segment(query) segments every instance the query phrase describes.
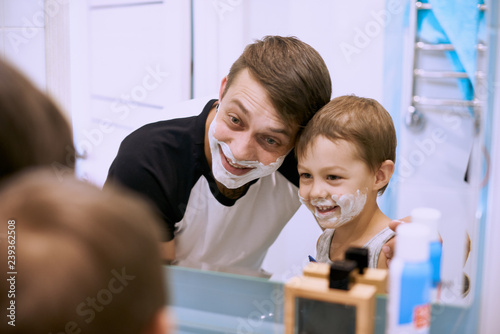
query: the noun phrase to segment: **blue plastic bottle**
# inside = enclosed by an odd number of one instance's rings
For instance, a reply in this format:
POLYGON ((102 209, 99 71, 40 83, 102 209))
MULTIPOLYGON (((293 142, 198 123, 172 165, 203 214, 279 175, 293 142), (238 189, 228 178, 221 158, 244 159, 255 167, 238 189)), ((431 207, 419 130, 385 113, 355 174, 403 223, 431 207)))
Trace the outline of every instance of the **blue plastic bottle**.
POLYGON ((441 218, 441 213, 439 210, 431 208, 421 207, 422 208, 417 208, 411 211, 412 222, 422 224, 428 227, 430 232, 430 260, 432 268, 432 279, 431 302, 439 302, 440 298, 441 278, 441 268, 442 246, 439 235, 439 231, 438 231, 441 218))
POLYGON ((399 225, 396 230, 396 241, 395 256, 391 263, 389 270, 389 290, 387 315, 388 317, 386 334, 398 334, 429 333, 431 314, 431 297, 432 271, 429 259, 429 230, 425 225, 412 223, 399 225))

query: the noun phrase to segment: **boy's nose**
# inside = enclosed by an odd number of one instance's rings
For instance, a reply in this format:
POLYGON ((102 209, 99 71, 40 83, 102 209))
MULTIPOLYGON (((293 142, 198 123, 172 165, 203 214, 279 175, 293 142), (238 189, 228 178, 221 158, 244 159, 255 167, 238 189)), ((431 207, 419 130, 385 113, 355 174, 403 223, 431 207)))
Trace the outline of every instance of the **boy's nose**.
POLYGON ((323 183, 315 180, 312 185, 310 190, 309 195, 311 199, 326 198, 328 194, 328 193, 323 185, 323 183))

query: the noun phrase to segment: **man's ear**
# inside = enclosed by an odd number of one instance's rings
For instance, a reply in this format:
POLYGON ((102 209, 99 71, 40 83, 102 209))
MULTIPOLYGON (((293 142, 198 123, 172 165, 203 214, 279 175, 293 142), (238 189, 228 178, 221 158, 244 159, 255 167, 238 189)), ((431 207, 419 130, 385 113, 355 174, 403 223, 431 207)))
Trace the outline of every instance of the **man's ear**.
POLYGON ((222 98, 222 96, 226 88, 227 82, 227 76, 226 76, 222 79, 221 84, 221 85, 219 93, 219 104, 222 98))
POLYGON ((166 306, 156 312, 152 318, 146 329, 144 330, 143 334, 168 334, 173 333, 172 322, 172 316, 168 310, 166 306))
POLYGON ((373 190, 377 191, 382 188, 389 183, 390 180, 393 174, 395 169, 395 165, 393 161, 389 160, 385 160, 381 165, 377 171, 375 175, 375 181, 373 190))

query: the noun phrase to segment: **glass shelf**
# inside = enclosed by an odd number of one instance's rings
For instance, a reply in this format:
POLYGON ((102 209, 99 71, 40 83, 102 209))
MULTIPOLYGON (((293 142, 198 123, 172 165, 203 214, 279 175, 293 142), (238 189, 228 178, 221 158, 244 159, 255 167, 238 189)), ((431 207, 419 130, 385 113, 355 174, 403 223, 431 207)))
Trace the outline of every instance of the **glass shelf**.
MULTIPOLYGON (((266 279, 224 273, 199 270, 174 266, 165 266, 165 272, 167 277, 170 294, 170 306, 176 317, 177 332, 182 334, 193 333, 209 334, 214 333, 284 333, 283 316, 284 284, 266 279)), ((474 321, 469 321, 474 315, 471 308, 445 305, 433 305, 431 324, 431 333, 474 333, 476 329, 472 328, 474 321)), ((383 334, 385 330, 386 295, 378 295, 376 303, 375 327, 374 334, 383 334)))

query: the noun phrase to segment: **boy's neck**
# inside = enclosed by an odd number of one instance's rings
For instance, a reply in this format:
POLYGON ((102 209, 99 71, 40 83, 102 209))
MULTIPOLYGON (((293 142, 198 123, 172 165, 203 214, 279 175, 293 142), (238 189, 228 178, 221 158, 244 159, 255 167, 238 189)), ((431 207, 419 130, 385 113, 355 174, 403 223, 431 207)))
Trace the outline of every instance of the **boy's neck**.
POLYGON ((388 226, 390 219, 382 213, 376 202, 374 204, 364 209, 362 213, 350 222, 336 229, 331 244, 330 253, 330 257, 332 260, 343 259, 343 255, 346 249, 351 246, 361 247, 383 229, 388 226))

